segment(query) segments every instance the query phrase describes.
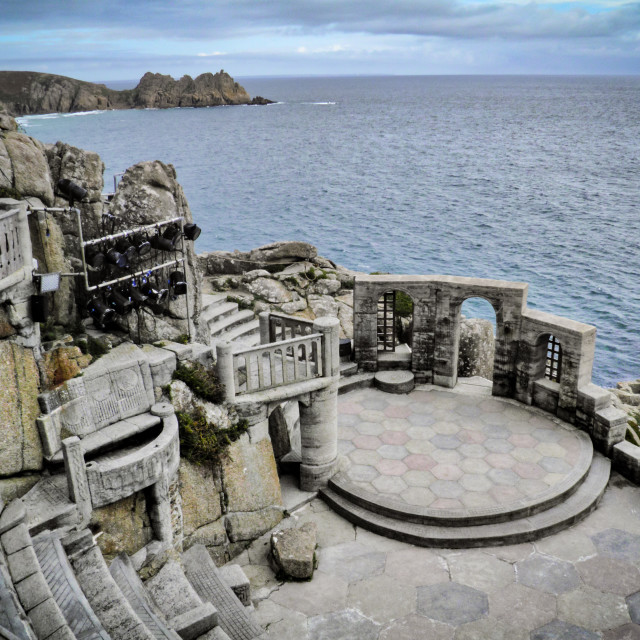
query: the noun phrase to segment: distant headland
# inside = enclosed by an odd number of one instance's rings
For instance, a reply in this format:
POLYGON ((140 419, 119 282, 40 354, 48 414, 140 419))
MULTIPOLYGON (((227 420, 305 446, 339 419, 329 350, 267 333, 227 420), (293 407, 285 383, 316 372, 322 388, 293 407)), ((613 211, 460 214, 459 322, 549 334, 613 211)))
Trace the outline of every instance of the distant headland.
POLYGON ((119 91, 110 89, 103 84, 96 84, 58 75, 27 71, 0 71, 0 111, 3 107, 11 116, 52 113, 63 113, 96 110, 146 108, 203 107, 226 105, 256 104, 263 105, 273 102, 259 96, 252 99, 245 89, 223 70, 214 74, 205 72, 194 79, 187 75, 175 81, 171 76, 148 72, 141 78, 137 86, 133 89, 119 91))

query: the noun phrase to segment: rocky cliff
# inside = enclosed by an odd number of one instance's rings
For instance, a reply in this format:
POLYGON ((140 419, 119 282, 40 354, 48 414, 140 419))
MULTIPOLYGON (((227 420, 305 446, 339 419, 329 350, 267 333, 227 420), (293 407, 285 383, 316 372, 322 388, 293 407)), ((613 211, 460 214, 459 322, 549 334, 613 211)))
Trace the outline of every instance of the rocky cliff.
POLYGON ((145 73, 134 90, 114 91, 101 84, 95 84, 57 75, 34 72, 12 71, 0 71, 0 108, 4 107, 9 114, 16 116, 34 114, 112 109, 147 108, 196 107, 247 104, 266 104, 271 102, 261 97, 252 99, 243 87, 222 70, 215 74, 205 72, 194 79, 187 75, 177 80, 168 75, 145 73))

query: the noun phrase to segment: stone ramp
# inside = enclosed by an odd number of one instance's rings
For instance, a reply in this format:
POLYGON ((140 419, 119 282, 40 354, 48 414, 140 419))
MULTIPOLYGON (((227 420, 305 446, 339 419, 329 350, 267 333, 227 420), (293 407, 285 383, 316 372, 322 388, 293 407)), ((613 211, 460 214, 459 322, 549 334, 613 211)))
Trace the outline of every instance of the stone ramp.
POLYGON ((112 561, 109 570, 116 583, 140 619, 157 640, 181 640, 176 632, 168 628, 161 618, 161 614, 155 610, 155 606, 146 591, 129 558, 126 553, 122 553, 112 561))
POLYGON ((440 525, 415 523, 398 517, 394 518, 370 511, 328 487, 320 491, 321 496, 336 512, 355 524, 378 534, 420 546, 448 548, 462 548, 516 544, 532 541, 563 529, 573 524, 595 509, 608 483, 610 472, 610 460, 596 453, 587 477, 574 493, 564 501, 534 515, 517 518, 505 522, 467 526, 448 526, 444 518, 440 525))
POLYGON ((249 616, 244 607, 233 591, 222 579, 219 571, 206 549, 203 545, 195 545, 181 555, 182 557, 185 573, 190 582, 202 600, 213 604, 218 611, 218 623, 231 640, 251 640, 255 638, 266 638, 265 631, 249 616))
POLYGON ((68 490, 67 479, 64 472, 41 479, 22 499, 27 513, 27 525, 31 534, 34 535, 45 530, 54 530, 69 525, 74 525, 78 523, 79 517, 76 504, 71 501, 68 490))

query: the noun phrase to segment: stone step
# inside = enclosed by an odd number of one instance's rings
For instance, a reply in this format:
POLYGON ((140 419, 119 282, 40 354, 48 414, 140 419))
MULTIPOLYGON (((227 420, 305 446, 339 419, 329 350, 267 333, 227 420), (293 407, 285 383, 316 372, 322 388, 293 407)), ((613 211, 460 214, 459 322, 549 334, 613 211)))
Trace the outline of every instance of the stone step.
POLYGON ((225 301, 204 307, 200 315, 200 321, 205 322, 210 325, 218 321, 235 313, 239 310, 237 303, 225 301))
POLYGON ((215 305, 222 302, 226 302, 228 294, 226 293, 216 293, 212 294, 202 294, 202 303, 203 309, 210 306, 215 305))
POLYGON ((362 373, 358 373, 345 377, 341 377, 339 381, 339 394, 347 393, 347 392, 372 386, 375 374, 372 372, 364 372, 362 373))
POLYGON ((111 640, 109 635, 92 609, 77 581, 60 541, 61 534, 46 531, 42 533, 33 539, 33 546, 45 579, 59 608, 75 637, 81 640, 111 640))
POLYGON ((157 640, 181 640, 174 630, 168 628, 161 612, 157 610, 154 603, 147 593, 127 554, 123 552, 112 561, 109 569, 110 573, 138 616, 157 640))
POLYGON ((467 526, 441 526, 409 522, 402 518, 394 518, 375 513, 355 503, 328 487, 321 490, 320 495, 329 506, 352 523, 381 535, 419 546, 447 548, 457 548, 491 546, 529 542, 561 530, 575 523, 594 509, 605 490, 610 476, 610 460, 595 453, 589 473, 577 490, 564 501, 546 510, 533 515, 498 523, 467 526))
POLYGON ((78 523, 79 519, 78 511, 75 503, 70 500, 66 475, 61 473, 41 479, 22 499, 27 513, 27 525, 32 536, 46 530, 53 530, 78 523))
POLYGON ((349 361, 341 361, 340 368, 340 373, 341 377, 348 377, 353 375, 357 373, 358 369, 357 363, 349 361))
POLYGON ((218 611, 218 616, 219 625, 231 640, 250 640, 254 638, 266 638, 265 632, 248 614, 243 605, 232 590, 224 581, 218 569, 203 545, 195 545, 182 554, 182 558, 186 576, 201 599, 214 605, 218 611))
POLYGON ((378 352, 377 359, 377 367, 379 371, 390 370, 407 369, 411 369, 412 353, 409 351, 398 351, 394 352, 378 352))
POLYGON ((374 385, 382 391, 388 393, 392 393, 403 394, 408 393, 414 389, 415 383, 414 375, 411 371, 405 370, 389 370, 387 371, 380 371, 375 374, 374 379, 374 385))
POLYGON ((228 333, 232 329, 237 326, 247 322, 253 319, 259 324, 257 318, 252 310, 245 309, 209 324, 210 336, 219 336, 224 333, 228 333))
POLYGON ((241 338, 243 339, 251 335, 257 335, 259 344, 259 320, 255 316, 252 311, 246 311, 253 317, 245 316, 245 318, 241 323, 237 323, 232 329, 225 331, 222 335, 226 340, 234 342, 241 338))

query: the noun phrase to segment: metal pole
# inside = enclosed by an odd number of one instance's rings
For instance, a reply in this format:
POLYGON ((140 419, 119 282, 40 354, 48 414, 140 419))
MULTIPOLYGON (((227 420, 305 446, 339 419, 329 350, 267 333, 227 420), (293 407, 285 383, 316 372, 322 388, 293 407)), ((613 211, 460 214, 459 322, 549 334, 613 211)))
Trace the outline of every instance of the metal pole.
POLYGON ((171 266, 176 266, 184 262, 184 258, 176 258, 176 259, 156 266, 144 269, 134 273, 130 273, 124 276, 92 286, 88 286, 86 290, 91 291, 116 284, 123 281, 130 280, 133 278, 171 266))
POLYGON ((131 229, 94 239, 88 240, 84 242, 84 246, 92 246, 103 242, 112 241, 122 237, 126 237, 130 235, 133 235, 173 223, 180 222, 182 231, 182 227, 183 217, 181 216, 159 222, 131 229))

